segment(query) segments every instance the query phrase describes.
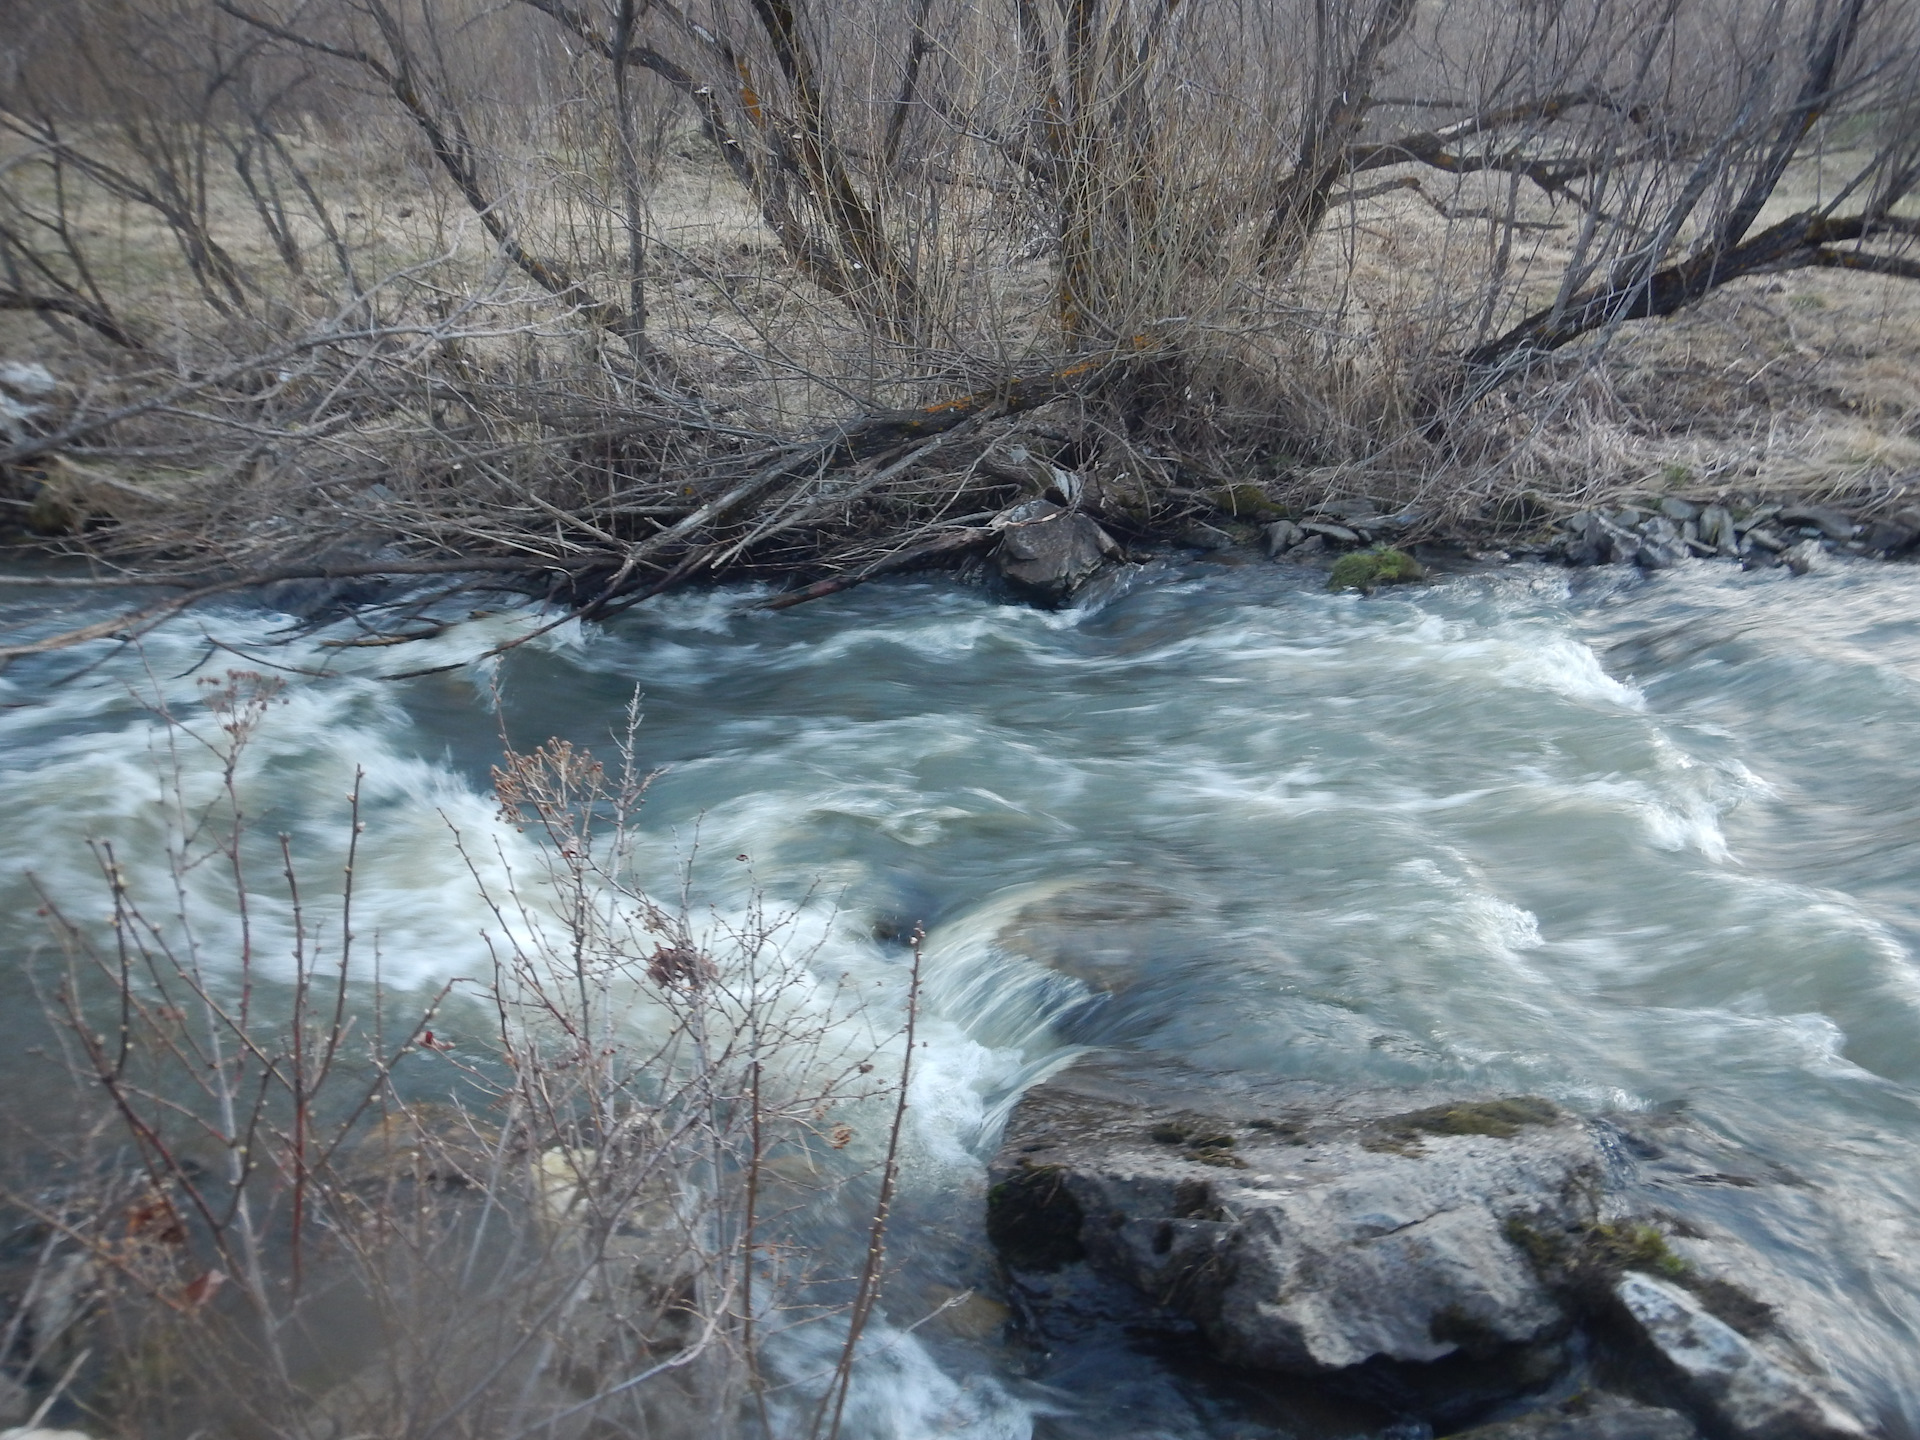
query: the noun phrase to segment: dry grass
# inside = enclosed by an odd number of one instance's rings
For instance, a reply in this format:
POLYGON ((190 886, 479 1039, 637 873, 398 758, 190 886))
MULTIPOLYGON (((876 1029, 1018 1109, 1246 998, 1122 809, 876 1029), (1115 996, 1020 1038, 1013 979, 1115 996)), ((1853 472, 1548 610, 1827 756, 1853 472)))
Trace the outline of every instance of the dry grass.
POLYGON ((1288 504, 1357 491, 1417 504, 1435 527, 1478 524, 1523 490, 1568 507, 1654 486, 1893 494, 1912 467, 1914 287, 1900 272, 1920 168, 1903 114, 1919 105, 1920 41, 1888 0, 1824 9, 1688 6, 1676 31, 1620 0, 1527 15, 1475 3, 1276 13, 1230 0, 1163 13, 1091 0, 999 13, 980 3, 717 10, 719 30, 648 20, 643 115, 614 101, 612 16, 553 3, 250 10, 239 0, 169 0, 183 40, 102 26, 70 37, 79 54, 152 74, 155 92, 36 101, 32 63, 10 105, 0 189, 19 284, 70 288, 63 314, 0 313, 0 346, 45 359, 67 382, 34 434, 9 448, 14 504, 99 559, 216 582, 385 548, 423 566, 472 558, 542 570, 588 612, 706 574, 854 581, 885 566, 991 543, 990 516, 1033 489, 1007 457, 1021 444, 1073 472, 1110 529, 1142 536, 1183 521, 1219 483, 1254 481, 1288 504), (247 35, 299 104, 206 98, 194 26, 212 47, 247 35), (1791 234, 1799 215, 1845 199, 1855 239, 1791 234), (1755 41, 1716 72, 1699 48, 1729 26, 1755 41), (1647 320, 1632 306, 1714 275, 1647 320), (1818 126, 1786 77, 1835 110, 1818 126))

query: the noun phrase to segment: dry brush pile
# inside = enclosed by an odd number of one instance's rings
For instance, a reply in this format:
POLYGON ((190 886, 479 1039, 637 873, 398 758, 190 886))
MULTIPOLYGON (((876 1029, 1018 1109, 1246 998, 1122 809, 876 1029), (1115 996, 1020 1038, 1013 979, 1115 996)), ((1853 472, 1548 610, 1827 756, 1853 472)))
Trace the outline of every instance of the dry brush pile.
POLYGON ((1286 501, 1360 487, 1453 519, 1523 487, 1589 499, 1579 426, 1616 401, 1607 358, 1628 337, 1744 280, 1806 269, 1920 279, 1920 15, 1899 0, 1285 0, 700 0, 184 0, 8 5, 0 97, 0 302, 15 363, 3 465, 14 515, 124 578, 169 583, 179 599, 272 576, 500 570, 535 579, 588 615, 703 577, 772 577, 829 587, 992 544, 995 515, 1068 473, 1071 503, 1125 538, 1145 536, 1240 481, 1286 501))

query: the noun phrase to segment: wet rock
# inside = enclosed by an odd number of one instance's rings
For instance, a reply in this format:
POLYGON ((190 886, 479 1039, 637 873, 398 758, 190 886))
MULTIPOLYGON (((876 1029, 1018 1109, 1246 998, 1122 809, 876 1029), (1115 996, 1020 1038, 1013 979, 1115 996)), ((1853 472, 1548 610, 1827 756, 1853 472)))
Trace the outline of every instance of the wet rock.
POLYGON ((1798 577, 1822 566, 1825 560, 1825 551, 1819 540, 1808 539, 1791 546, 1781 554, 1781 561, 1798 577))
POLYGON ((1309 520, 1301 523, 1300 528, 1307 534, 1320 536, 1326 540, 1340 545, 1355 545, 1360 543, 1360 536, 1354 530, 1342 525, 1329 522, 1309 520))
POLYGON ((1262 533, 1265 550, 1270 557, 1276 557, 1299 543, 1305 534, 1295 522, 1283 519, 1265 526, 1262 533))
POLYGON ((1734 1329, 1709 1313, 1698 1298, 1677 1286, 1644 1274, 1630 1272, 1617 1282, 1614 1293, 1624 1311, 1686 1395, 1720 1429, 1739 1440, 1843 1440, 1868 1434, 1864 1427, 1814 1390, 1810 1382, 1790 1373, 1734 1329))
POLYGON ((1017 592, 1039 604, 1056 605, 1065 601, 1110 557, 1118 553, 1118 545, 1089 517, 1065 510, 1049 501, 1035 500, 1013 508, 1002 516, 1003 537, 990 558, 999 575, 1017 592))
POLYGON ((1325 1087, 1280 1081, 1223 1095, 1224 1077, 1210 1077, 1185 1095, 1170 1086, 1150 1105, 1109 1093, 1097 1071, 1071 1071, 1028 1092, 1016 1112, 993 1168, 989 1234, 1012 1269, 1048 1271, 1082 1261, 1152 1304, 1197 1324, 1219 1356, 1231 1363, 1299 1374, 1355 1374, 1355 1366, 1426 1366, 1458 1356, 1472 1361, 1473 1374, 1448 1383, 1478 1390, 1482 1400, 1536 1385, 1553 1366, 1567 1317, 1505 1229, 1509 1216, 1569 1212, 1606 1162, 1586 1124, 1533 1097, 1469 1099, 1395 1090, 1340 1096, 1325 1087))
POLYGON ((1306 560, 1327 552, 1328 543, 1325 537, 1319 534, 1311 534, 1305 536, 1299 543, 1291 547, 1286 553, 1289 560, 1306 560))
POLYGON ((1196 1334, 1219 1361, 1288 1375, 1297 1393, 1376 1403, 1445 1435, 1477 1422, 1476 1440, 1694 1440, 1695 1428, 1716 1440, 1822 1440, 1866 1434, 1846 1412, 1862 1398, 1820 1378, 1824 1300, 1797 1277, 1680 1199, 1701 1184, 1736 1186, 1743 1208, 1800 1203, 1770 1189, 1800 1180, 1776 1177, 1676 1118, 1576 1117, 1535 1096, 1462 1097, 1434 1089, 1368 1089, 1210 1073, 1136 1059, 1082 1063, 1030 1090, 1015 1110, 990 1171, 989 1233, 1005 1264, 1016 1327, 1054 1355, 1155 1333, 1190 1349, 1196 1334), (1576 1377, 1599 1377, 1633 1396, 1566 1398, 1576 1377))
POLYGON ((1745 539, 1753 546, 1777 554, 1787 549, 1789 542, 1768 526, 1756 526, 1745 532, 1745 539))
POLYGON ((1806 527, 1818 530, 1826 539, 1842 541, 1852 538, 1857 528, 1852 519, 1841 511, 1829 507, 1806 505, 1792 505, 1781 508, 1777 519, 1784 525, 1806 527))
POLYGON ((1692 1421, 1677 1411, 1645 1405, 1603 1392, 1583 1391, 1569 1399, 1513 1419, 1461 1432, 1451 1440, 1699 1440, 1699 1433, 1692 1421))
POLYGON ((1328 590, 1337 591, 1351 589, 1370 595, 1376 589, 1383 586, 1417 582, 1425 578, 1425 571, 1413 558, 1398 550, 1387 548, 1375 548, 1343 556, 1334 566, 1327 584, 1328 590))

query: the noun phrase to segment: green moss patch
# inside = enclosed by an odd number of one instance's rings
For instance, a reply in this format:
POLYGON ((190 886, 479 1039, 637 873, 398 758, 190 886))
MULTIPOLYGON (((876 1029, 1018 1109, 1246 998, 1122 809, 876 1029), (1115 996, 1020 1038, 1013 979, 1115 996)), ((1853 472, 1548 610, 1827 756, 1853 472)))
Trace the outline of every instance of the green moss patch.
POLYGON ((1423 568, 1408 554, 1390 547, 1374 547, 1342 556, 1332 570, 1326 588, 1330 591, 1356 590, 1368 595, 1381 586, 1416 582, 1426 578, 1423 568))
POLYGON ((1536 1221, 1514 1215, 1505 1221, 1505 1237, 1521 1251, 1542 1281, 1588 1310, 1604 1310, 1613 1303, 1610 1294, 1622 1275, 1630 1270, 1653 1275, 1682 1286, 1694 1294, 1708 1311, 1742 1334, 1756 1336, 1773 1327, 1775 1316, 1773 1308, 1730 1281, 1702 1276, 1670 1248, 1668 1232, 1648 1219, 1597 1221, 1570 1227, 1551 1221, 1536 1221))
POLYGON ((1067 1171, 1061 1166, 1025 1166, 989 1189, 987 1208, 987 1236, 1008 1265, 1017 1270, 1051 1272, 1085 1258, 1080 1235, 1084 1216, 1079 1203, 1066 1184, 1067 1171))
POLYGON ((1418 1143, 1425 1135, 1448 1136, 1480 1135, 1506 1139, 1514 1138, 1525 1126, 1551 1124, 1561 1113, 1551 1102, 1537 1096, 1518 1096, 1436 1106, 1381 1120, 1374 1141, 1364 1142, 1370 1149, 1403 1150, 1418 1143))
POLYGON ((1273 500, 1258 485, 1241 484, 1220 487, 1204 493, 1207 501, 1224 514, 1242 520, 1263 523, 1295 517, 1293 512, 1273 500))

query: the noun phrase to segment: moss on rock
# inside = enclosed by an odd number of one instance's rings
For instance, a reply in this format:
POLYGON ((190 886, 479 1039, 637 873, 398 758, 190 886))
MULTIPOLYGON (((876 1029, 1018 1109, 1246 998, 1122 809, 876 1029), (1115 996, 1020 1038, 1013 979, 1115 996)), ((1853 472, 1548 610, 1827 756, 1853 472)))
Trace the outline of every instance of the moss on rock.
POLYGON ((1410 555, 1390 547, 1379 546, 1343 555, 1332 570, 1327 585, 1329 591, 1356 590, 1367 595, 1380 586, 1415 582, 1425 579, 1425 571, 1410 555))
POLYGON ((1362 1142, 1366 1149, 1407 1153, 1417 1149, 1424 1135, 1459 1136, 1477 1135, 1511 1139, 1525 1126, 1551 1124, 1561 1113, 1551 1102, 1537 1096, 1516 1096, 1435 1106, 1380 1120, 1377 1133, 1362 1142))
POLYGON ((1251 484, 1239 484, 1216 488, 1205 493, 1205 497, 1218 511, 1240 520, 1264 523, 1295 517, 1292 511, 1272 499, 1261 487, 1251 484))

